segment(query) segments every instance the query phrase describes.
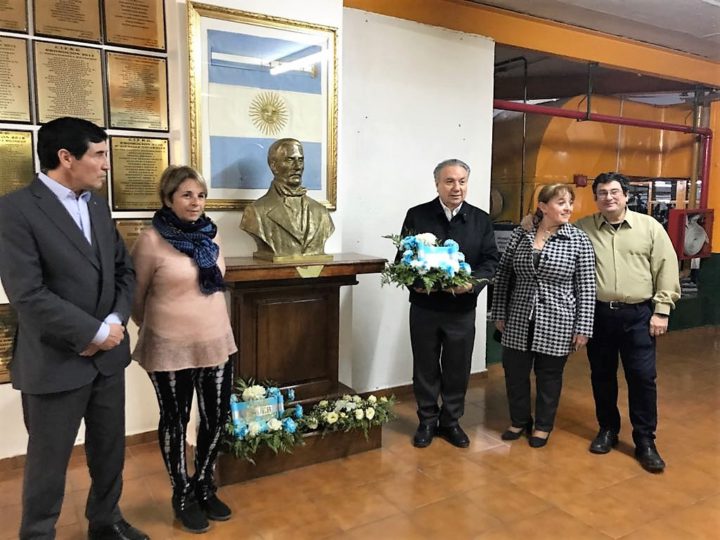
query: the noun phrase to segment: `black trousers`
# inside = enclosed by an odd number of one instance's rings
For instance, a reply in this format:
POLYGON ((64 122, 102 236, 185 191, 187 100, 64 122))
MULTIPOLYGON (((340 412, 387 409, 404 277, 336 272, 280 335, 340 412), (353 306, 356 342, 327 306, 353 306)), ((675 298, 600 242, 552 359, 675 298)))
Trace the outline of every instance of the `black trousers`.
POLYGON ((617 406, 618 390, 617 372, 618 368, 618 354, 621 359, 628 388, 630 420, 633 426, 633 439, 636 444, 654 441, 657 424, 656 353, 655 338, 649 335, 649 322, 653 312, 652 304, 648 302, 611 310, 607 304, 598 302, 596 306, 593 338, 589 341, 587 350, 591 368, 591 377, 597 418, 600 428, 619 433, 621 426, 620 414, 617 406))
POLYGON ((464 412, 464 403, 470 374, 475 332, 475 310, 459 313, 433 311, 411 304, 410 313, 410 334, 413 357, 413 388, 418 407, 417 412, 420 423, 430 425, 452 426, 457 425, 464 412), (442 408, 437 404, 440 397, 442 402, 442 408))
POLYGON ((561 394, 563 373, 566 362, 568 356, 556 356, 504 347, 502 357, 511 423, 513 427, 522 428, 532 421, 530 373, 534 366, 536 380, 535 429, 541 431, 550 432, 553 428, 561 394))
POLYGON ((22 394, 23 417, 29 437, 24 471, 23 508, 19 538, 24 539, 55 539, 55 526, 63 503, 67 468, 81 420, 85 421, 85 451, 91 482, 85 514, 92 529, 111 524, 123 519, 118 504, 121 495, 125 445, 125 379, 124 370, 109 376, 98 374, 91 383, 74 390, 49 394, 22 394))
POLYGON ((207 493, 215 493, 213 474, 223 432, 229 415, 230 401, 233 380, 232 371, 232 363, 228 361, 218 366, 166 372, 149 372, 155 389, 160 409, 158 432, 160 449, 170 477, 174 497, 179 499, 188 495, 196 490, 201 490, 207 493), (195 455, 195 475, 191 478, 188 474, 186 464, 186 435, 194 391, 197 393, 200 422, 195 455))

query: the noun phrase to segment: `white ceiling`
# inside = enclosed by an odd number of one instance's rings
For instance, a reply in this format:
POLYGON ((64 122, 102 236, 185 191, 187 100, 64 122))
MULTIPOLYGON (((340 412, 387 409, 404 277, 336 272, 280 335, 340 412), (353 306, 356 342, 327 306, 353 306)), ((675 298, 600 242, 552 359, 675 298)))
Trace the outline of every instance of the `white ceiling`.
POLYGON ((660 46, 720 62, 720 0, 469 0, 476 3, 488 5, 546 19, 660 46))

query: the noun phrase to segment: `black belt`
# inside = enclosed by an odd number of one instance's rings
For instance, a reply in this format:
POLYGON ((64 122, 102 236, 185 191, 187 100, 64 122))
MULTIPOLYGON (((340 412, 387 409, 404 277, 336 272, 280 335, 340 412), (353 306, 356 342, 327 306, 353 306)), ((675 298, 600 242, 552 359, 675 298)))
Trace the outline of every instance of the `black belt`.
POLYGON ((650 302, 650 300, 646 300, 636 303, 628 303, 617 301, 604 302, 602 301, 597 301, 597 305, 598 304, 611 310, 617 310, 631 308, 639 306, 646 304, 650 302))

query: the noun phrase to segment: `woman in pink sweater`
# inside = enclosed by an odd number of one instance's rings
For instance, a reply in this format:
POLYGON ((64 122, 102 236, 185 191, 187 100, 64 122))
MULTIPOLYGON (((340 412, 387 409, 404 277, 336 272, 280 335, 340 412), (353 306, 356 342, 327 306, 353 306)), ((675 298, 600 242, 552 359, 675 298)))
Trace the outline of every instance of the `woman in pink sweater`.
POLYGON ((160 447, 170 478, 173 490, 172 504, 176 517, 185 529, 199 533, 209 529, 208 520, 227 520, 231 514, 230 508, 217 498, 213 472, 223 431, 228 416, 233 375, 228 356, 237 351, 225 301, 223 276, 225 268, 216 225, 203 213, 208 189, 199 172, 187 166, 169 166, 162 175, 158 192, 163 205, 153 216, 152 226, 141 233, 133 249, 132 255, 137 276, 137 284, 132 316, 139 328, 139 339, 132 356, 149 374, 157 395, 160 411, 158 434, 160 447), (200 422, 195 459, 195 475, 189 478, 186 467, 185 440, 194 390, 197 394, 200 422))

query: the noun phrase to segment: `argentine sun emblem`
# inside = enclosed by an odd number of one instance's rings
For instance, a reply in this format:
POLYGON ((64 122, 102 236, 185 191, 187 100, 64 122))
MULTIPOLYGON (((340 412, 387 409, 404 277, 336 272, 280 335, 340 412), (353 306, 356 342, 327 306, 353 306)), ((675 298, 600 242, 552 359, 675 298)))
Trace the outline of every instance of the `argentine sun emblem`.
POLYGON ((252 101, 249 108, 249 113, 251 120, 256 128, 266 135, 274 135, 278 133, 286 126, 288 119, 288 110, 284 100, 277 92, 260 92, 252 101))

